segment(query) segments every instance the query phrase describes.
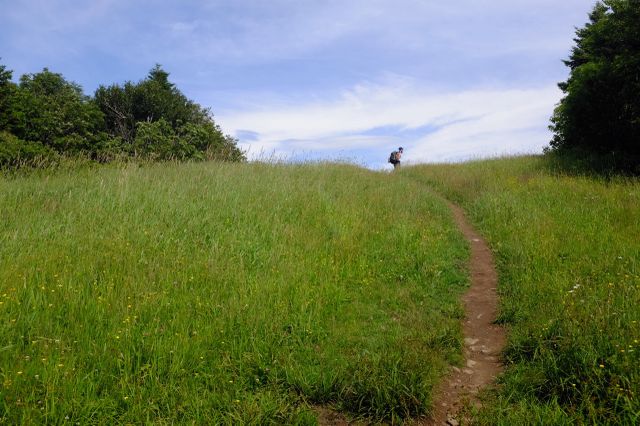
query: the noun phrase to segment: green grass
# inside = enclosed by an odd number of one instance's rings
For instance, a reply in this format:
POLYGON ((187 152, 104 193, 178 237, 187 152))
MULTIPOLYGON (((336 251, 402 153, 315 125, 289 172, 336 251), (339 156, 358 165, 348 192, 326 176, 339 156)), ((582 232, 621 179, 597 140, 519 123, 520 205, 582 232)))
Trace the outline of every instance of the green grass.
MULTIPOLYGON (((449 364, 461 361, 460 296, 466 286, 467 246, 452 222, 448 208, 412 178, 374 173, 352 166, 319 164, 299 166, 202 164, 129 165, 54 171, 0 177, 0 423, 19 424, 58 423, 180 423, 221 424, 316 423, 313 404, 326 404, 360 418, 395 421, 429 411, 432 388, 449 364)), ((615 265, 631 265, 629 252, 614 252, 615 265)), ((622 287, 622 278, 615 281, 616 290, 622 287)))
POLYGON ((419 166, 403 170, 403 174, 438 190, 463 206, 479 229, 487 238, 495 254, 500 276, 499 291, 501 299, 500 321, 509 328, 509 340, 505 355, 508 368, 502 380, 503 385, 479 415, 477 421, 488 424, 639 424, 640 419, 640 182, 636 179, 607 179, 565 175, 552 171, 545 157, 523 157, 473 162, 460 165, 419 166))

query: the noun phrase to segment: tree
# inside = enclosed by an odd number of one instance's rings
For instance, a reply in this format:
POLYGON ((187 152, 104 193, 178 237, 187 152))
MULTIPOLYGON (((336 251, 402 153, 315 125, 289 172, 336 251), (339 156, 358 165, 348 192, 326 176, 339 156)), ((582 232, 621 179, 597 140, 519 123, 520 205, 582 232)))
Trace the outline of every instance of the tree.
POLYGON ((233 161, 244 161, 244 154, 237 147, 236 140, 224 134, 214 121, 209 110, 188 99, 169 79, 169 73, 163 70, 159 64, 149 71, 145 79, 137 83, 127 82, 123 85, 100 86, 95 93, 95 102, 104 114, 107 131, 112 137, 121 139, 123 147, 132 155, 141 156, 158 159, 176 158, 183 159, 199 159, 210 158, 233 161))
POLYGON ((104 127, 104 119, 102 113, 90 99, 83 95, 81 88, 77 84, 66 81, 61 74, 54 73, 45 68, 42 72, 34 74, 27 74, 22 76, 11 105, 9 131, 22 140, 39 143, 60 153, 94 152, 98 142, 103 141, 106 135, 102 131, 104 127))
POLYGON ((554 136, 550 144, 552 150, 563 152, 570 151, 607 156, 614 159, 616 166, 631 169, 638 169, 640 165, 640 2, 636 0, 604 0, 596 3, 585 26, 576 31, 575 45, 568 60, 564 61, 571 71, 567 81, 558 84, 565 95, 557 106, 551 119, 554 136))
POLYGON ((0 64, 0 131, 6 130, 8 128, 10 121, 10 116, 11 104, 13 100, 13 96, 15 95, 16 85, 11 81, 12 77, 12 71, 6 69, 6 66, 0 64))
POLYGON ((22 75, 19 85, 11 82, 12 72, 0 64, 0 166, 27 164, 42 157, 48 157, 55 160, 58 156, 81 155, 105 162, 124 156, 137 156, 153 160, 177 159, 182 160, 215 159, 225 161, 245 161, 244 153, 237 147, 237 140, 223 133, 212 117, 209 110, 186 98, 169 79, 169 74, 156 64, 145 79, 137 83, 128 82, 123 85, 100 86, 93 99, 84 95, 80 86, 45 68, 41 73, 22 75))

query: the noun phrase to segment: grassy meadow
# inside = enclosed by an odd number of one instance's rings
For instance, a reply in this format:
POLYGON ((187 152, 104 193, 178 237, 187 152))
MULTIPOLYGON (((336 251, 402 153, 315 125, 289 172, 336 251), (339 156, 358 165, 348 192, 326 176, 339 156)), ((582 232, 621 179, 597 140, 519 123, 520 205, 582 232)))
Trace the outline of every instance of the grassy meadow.
MULTIPOLYGON (((370 421, 395 421, 429 412, 432 389, 449 363, 461 362, 460 295, 467 286, 467 248, 443 202, 425 190, 422 182, 409 176, 375 173, 349 165, 170 164, 109 166, 0 176, 0 424, 193 423, 205 424, 316 424, 315 405, 327 406, 370 421)), ((628 231, 607 243, 607 279, 614 287, 599 283, 599 268, 589 276, 571 272, 569 282, 544 298, 566 304, 534 322, 525 318, 532 311, 513 300, 506 307, 504 320, 531 324, 515 335, 509 357, 516 360, 543 352, 572 324, 561 320, 562 309, 573 309, 583 322, 585 306, 608 309, 607 323, 597 314, 589 322, 606 328, 602 343, 615 331, 615 343, 626 347, 637 336, 627 304, 637 302, 637 251, 616 244, 631 239, 632 226, 621 212, 609 226, 627 223, 628 231), (598 291, 599 303, 577 303, 592 287, 598 291), (580 278, 583 287, 573 296, 566 293, 580 278), (526 339, 527 330, 537 334, 526 339)), ((637 358, 612 349, 587 366, 596 379, 622 376, 637 358)), ((617 191, 633 206, 637 206, 637 186, 617 191)), ((566 396, 576 398, 588 389, 583 381, 566 396)), ((485 225, 493 242, 507 238, 485 225)), ((579 342, 598 337, 598 333, 575 335, 579 342)), ((567 261, 578 253, 566 251, 555 261, 567 261)), ((618 383, 626 393, 633 391, 627 381, 618 383)), ((507 297, 515 298, 520 290, 513 285, 507 297)), ((604 187, 597 197, 609 197, 604 187)), ((625 393, 616 393, 624 405, 625 393)))
POLYGON ((479 424, 639 424, 640 418, 640 181, 635 179, 570 176, 554 170, 549 160, 542 157, 523 157, 474 162, 458 165, 418 166, 404 169, 403 176, 414 178, 462 205, 495 252, 500 282, 501 311, 499 321, 509 328, 509 340, 505 355, 507 369, 498 392, 489 395, 485 409, 476 416, 479 424))

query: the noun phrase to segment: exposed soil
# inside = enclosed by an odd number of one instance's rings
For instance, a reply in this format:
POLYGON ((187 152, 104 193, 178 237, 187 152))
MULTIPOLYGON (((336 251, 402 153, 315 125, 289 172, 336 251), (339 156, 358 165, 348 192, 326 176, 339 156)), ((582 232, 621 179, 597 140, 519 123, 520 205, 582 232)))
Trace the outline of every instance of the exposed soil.
MULTIPOLYGON (((453 367, 450 375, 445 378, 434 394, 434 404, 432 417, 428 419, 415 419, 411 424, 456 426, 465 423, 465 419, 461 417, 460 410, 468 404, 479 405, 478 394, 479 390, 493 383, 497 376, 502 370, 500 355, 506 340, 505 329, 494 324, 497 314, 498 298, 496 289, 497 277, 492 253, 485 241, 467 221, 462 208, 448 202, 456 223, 471 246, 470 271, 470 287, 463 297, 465 316, 463 327, 465 348, 464 353, 465 360, 463 368, 453 367)), ((341 414, 324 407, 316 407, 319 425, 345 425, 352 424, 341 414)))
POLYGON ((445 378, 434 394, 434 411, 431 419, 422 423, 436 425, 455 425, 463 423, 465 419, 459 418, 460 410, 466 404, 480 405, 477 396, 480 389, 491 384, 502 370, 500 355, 506 340, 505 329, 494 324, 497 314, 498 299, 496 290, 497 276, 491 251, 484 240, 467 221, 461 208, 449 203, 456 223, 471 246, 470 270, 471 284, 469 289, 462 298, 465 311, 465 318, 463 326, 465 347, 465 364, 463 368, 454 368, 451 374, 445 378))

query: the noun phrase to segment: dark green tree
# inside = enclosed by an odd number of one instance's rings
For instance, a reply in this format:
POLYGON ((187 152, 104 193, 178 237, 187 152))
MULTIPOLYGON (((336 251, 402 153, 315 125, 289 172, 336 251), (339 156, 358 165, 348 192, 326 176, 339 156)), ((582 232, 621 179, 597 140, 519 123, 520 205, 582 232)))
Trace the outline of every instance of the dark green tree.
POLYGON ((41 73, 22 75, 11 106, 8 130, 22 140, 39 143, 59 153, 66 154, 83 152, 90 153, 94 152, 99 144, 104 142, 107 134, 103 132, 104 120, 102 112, 90 99, 83 95, 81 88, 77 84, 66 81, 61 74, 51 72, 45 68, 41 73))
POLYGON ((613 166, 637 171, 640 164, 640 0, 604 0, 597 3, 590 14, 588 24, 576 31, 575 45, 568 60, 563 62, 571 69, 568 81, 558 84, 565 95, 554 111, 550 128, 555 133, 550 145, 552 150, 560 152, 571 152, 597 156, 611 160, 613 166))
POLYGON ((123 85, 100 86, 95 93, 94 100, 104 114, 107 131, 112 137, 120 141, 122 149, 133 155, 159 159, 175 158, 184 159, 190 158, 195 159, 215 158, 220 160, 239 161, 244 160, 244 155, 237 147, 236 140, 224 134, 214 121, 209 110, 188 99, 169 79, 169 74, 157 64, 148 74, 145 79, 137 83, 127 82, 123 85))
POLYGON ((128 82, 123 85, 100 86, 93 99, 84 95, 80 86, 64 79, 62 75, 45 69, 39 73, 22 75, 19 85, 11 82, 12 72, 0 64, 0 166, 27 164, 37 164, 33 161, 45 156, 54 160, 59 156, 80 155, 103 161, 132 156, 155 160, 215 159, 225 161, 245 161, 244 153, 237 147, 237 140, 223 133, 208 110, 186 98, 169 79, 169 74, 156 64, 145 79, 137 83, 128 82))
POLYGON ((7 130, 10 122, 10 113, 12 100, 15 94, 16 86, 12 81, 12 71, 6 69, 6 66, 0 64, 0 131, 7 130))

